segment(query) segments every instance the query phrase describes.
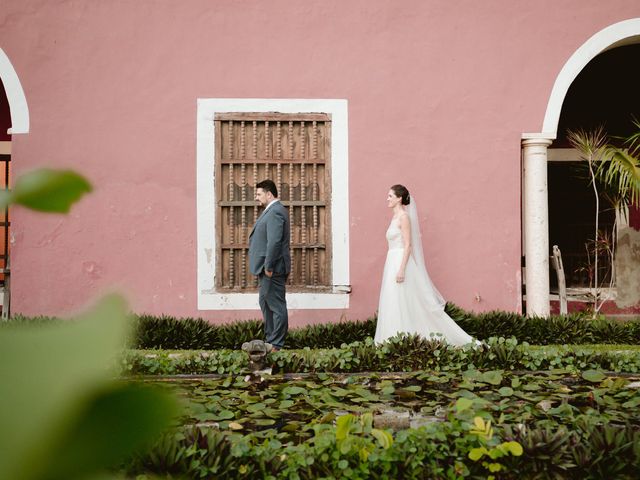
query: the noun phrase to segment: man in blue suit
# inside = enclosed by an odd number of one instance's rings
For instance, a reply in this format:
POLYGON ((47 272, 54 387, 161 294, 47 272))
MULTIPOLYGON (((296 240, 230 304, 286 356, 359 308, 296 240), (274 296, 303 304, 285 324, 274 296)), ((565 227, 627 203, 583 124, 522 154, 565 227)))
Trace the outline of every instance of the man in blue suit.
POLYGON ((283 347, 288 328, 288 318, 285 287, 287 278, 291 270, 290 245, 290 227, 288 214, 286 209, 278 199, 277 187, 273 181, 268 179, 256 184, 256 199, 265 209, 257 220, 251 232, 249 239, 249 260, 251 273, 259 277, 259 304, 263 315, 265 336, 266 342, 271 344, 275 350, 279 350, 283 347))

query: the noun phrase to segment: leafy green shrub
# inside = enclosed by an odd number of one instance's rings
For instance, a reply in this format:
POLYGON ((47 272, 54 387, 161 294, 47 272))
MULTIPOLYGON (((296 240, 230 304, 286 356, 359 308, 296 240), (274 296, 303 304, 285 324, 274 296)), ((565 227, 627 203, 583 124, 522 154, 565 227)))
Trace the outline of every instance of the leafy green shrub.
POLYGON ((161 437, 150 453, 137 455, 125 468, 129 474, 153 473, 158 474, 186 475, 190 478, 266 478, 310 479, 321 478, 376 479, 403 478, 526 478, 591 479, 607 477, 625 479, 635 478, 640 464, 637 430, 600 424, 584 429, 577 425, 575 430, 567 428, 496 426, 471 412, 466 416, 450 415, 448 421, 432 423, 418 429, 403 430, 392 436, 388 430, 375 432, 364 414, 358 419, 352 415, 339 416, 335 425, 328 423, 314 425, 314 437, 298 444, 281 442, 277 436, 227 434, 210 428, 188 427, 161 437))
MULTIPOLYGON (((485 345, 456 348, 435 339, 426 339, 415 336, 397 336, 381 345, 376 345, 371 338, 332 349, 318 349, 284 350, 268 354, 274 373, 330 372, 388 372, 421 370, 442 371, 457 371, 471 368, 517 370, 539 370, 566 369, 576 372, 592 369, 631 373, 640 372, 640 351, 603 351, 587 346, 549 346, 534 348, 525 343, 520 344, 516 339, 488 338, 485 345)), ((194 351, 179 352, 130 350, 125 352, 121 360, 123 372, 132 375, 156 375, 228 373, 235 374, 248 371, 248 358, 244 352, 236 350, 194 351)))
POLYGON ((203 350, 226 349, 239 349, 244 342, 263 336, 263 327, 261 321, 254 320, 218 325, 209 323, 202 319, 179 319, 169 316, 156 317, 147 315, 141 315, 137 317, 136 326, 135 347, 143 349, 196 349, 203 350))
POLYGON ((4 434, 0 440, 0 477, 21 480, 34 480, 60 478, 78 479, 95 478, 97 474, 118 464, 132 452, 148 444, 169 425, 180 412, 178 402, 165 392, 135 384, 117 382, 112 360, 125 344, 128 320, 124 301, 117 296, 106 297, 91 313, 72 322, 50 324, 41 328, 29 328, 23 324, 0 330, 0 382, 0 420, 4 434))
MULTIPOLYGON (((545 318, 524 316, 516 313, 497 311, 478 314, 467 312, 448 302, 445 310, 463 329, 476 338, 483 340, 493 337, 515 337, 520 342, 540 345, 555 344, 580 344, 609 343, 640 344, 640 321, 592 320, 579 314, 575 314, 545 318)), ((138 318, 137 336, 134 347, 144 349, 158 348, 169 349, 238 349, 244 341, 263 337, 262 320, 243 321, 219 325, 209 323, 201 319, 178 319, 171 317, 155 317, 143 315, 138 318)), ((377 319, 373 317, 365 321, 348 321, 312 325, 290 330, 286 347, 290 349, 313 348, 339 348, 342 344, 360 341, 375 335, 377 319)))
POLYGON ((35 326, 42 325, 42 326, 47 325, 54 323, 60 322, 62 320, 56 317, 43 316, 29 317, 18 314, 14 314, 7 320, 0 322, 0 326, 5 328, 27 326, 31 325, 35 326))
POLYGON ((286 348, 297 349, 306 347, 317 348, 331 348, 338 347, 344 343, 350 343, 374 336, 377 322, 376 318, 371 318, 365 321, 345 321, 337 323, 328 323, 312 325, 291 330, 287 338, 286 343, 286 348))
POLYGON ((130 350, 124 352, 121 358, 121 371, 125 374, 148 375, 206 374, 238 374, 244 372, 247 368, 247 356, 243 351, 217 350, 208 352, 200 351, 194 351, 179 353, 173 353, 165 351, 138 351, 130 350))
MULTIPOLYGON (((146 315, 142 315, 137 318, 137 333, 134 347, 142 349, 196 349, 201 350, 224 349, 239 349, 243 343, 256 338, 263 338, 263 322, 259 320, 242 321, 219 325, 209 323, 202 319, 178 319, 168 316, 157 317, 146 315)), ((338 347, 343 343, 349 343, 375 335, 376 322, 374 318, 363 322, 355 321, 312 325, 291 330, 287 338, 287 348, 303 348, 307 346, 317 348, 329 348, 338 347)))
MULTIPOLYGON (((519 341, 537 345, 560 344, 640 344, 640 320, 623 322, 603 319, 594 320, 577 314, 545 318, 524 316, 516 313, 496 311, 478 314, 467 312, 450 303, 446 307, 446 311, 463 329, 476 338, 484 340, 494 337, 515 338, 519 341)), ((169 316, 138 315, 134 320, 136 333, 131 346, 140 349, 201 350, 228 349, 239 349, 243 343, 255 338, 264 338, 262 320, 239 321, 225 324, 212 324, 202 319, 186 318, 180 319, 169 316)), ((291 349, 314 348, 340 348, 344 343, 349 344, 375 336, 377 318, 371 318, 365 321, 346 321, 311 325, 290 330, 285 348, 291 349)), ((44 324, 57 320, 50 317, 26 317, 18 316, 0 326, 16 324, 44 324)))

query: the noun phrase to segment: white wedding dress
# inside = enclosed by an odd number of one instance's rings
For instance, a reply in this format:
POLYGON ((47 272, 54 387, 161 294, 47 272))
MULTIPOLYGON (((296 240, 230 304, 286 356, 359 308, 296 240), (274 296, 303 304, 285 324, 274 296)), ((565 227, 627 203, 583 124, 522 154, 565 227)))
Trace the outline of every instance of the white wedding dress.
POLYGON ((445 301, 432 283, 424 265, 416 208, 412 198, 412 204, 408 210, 411 223, 412 241, 412 252, 406 265, 404 282, 396 283, 396 276, 402 263, 404 248, 401 231, 397 220, 393 218, 386 233, 388 244, 388 252, 384 268, 379 302, 377 326, 374 342, 379 343, 400 333, 417 334, 429 339, 432 335, 441 335, 447 343, 458 346, 470 343, 474 340, 444 312, 445 301))

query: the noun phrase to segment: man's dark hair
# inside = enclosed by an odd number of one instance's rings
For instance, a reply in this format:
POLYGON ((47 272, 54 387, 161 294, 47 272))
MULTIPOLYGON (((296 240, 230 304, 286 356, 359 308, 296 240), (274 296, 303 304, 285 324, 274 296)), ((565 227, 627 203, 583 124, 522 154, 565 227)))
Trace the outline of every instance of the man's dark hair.
POLYGON ((269 179, 266 179, 256 184, 256 188, 260 188, 267 192, 271 192, 274 197, 277 198, 278 194, 276 185, 273 181, 269 179))

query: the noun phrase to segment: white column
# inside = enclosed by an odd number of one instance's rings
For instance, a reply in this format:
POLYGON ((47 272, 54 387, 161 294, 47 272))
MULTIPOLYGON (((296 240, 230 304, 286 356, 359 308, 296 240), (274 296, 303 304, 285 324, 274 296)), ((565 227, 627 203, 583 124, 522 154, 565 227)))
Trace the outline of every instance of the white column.
POLYGON ((549 295, 549 241, 548 208, 547 163, 547 149, 553 140, 540 136, 528 135, 522 140, 523 150, 524 184, 524 213, 525 257, 526 310, 528 315, 548 316, 550 312, 549 295))

